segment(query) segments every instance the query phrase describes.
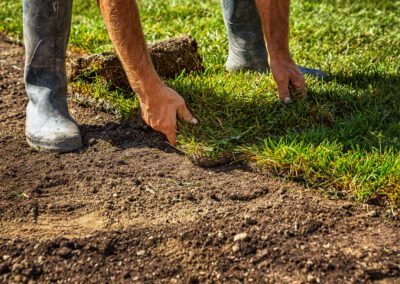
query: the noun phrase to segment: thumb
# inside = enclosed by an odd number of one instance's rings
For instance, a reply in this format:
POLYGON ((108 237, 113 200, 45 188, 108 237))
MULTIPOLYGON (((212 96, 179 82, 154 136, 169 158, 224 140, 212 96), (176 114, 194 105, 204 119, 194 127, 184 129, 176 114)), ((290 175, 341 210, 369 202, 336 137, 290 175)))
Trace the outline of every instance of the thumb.
POLYGON ((196 124, 198 123, 198 121, 190 112, 187 108, 185 104, 184 104, 177 108, 177 114, 179 119, 189 123, 196 124))
POLYGON ((282 81, 278 83, 278 92, 280 100, 286 103, 288 103, 292 100, 291 99, 289 88, 289 82, 285 81, 282 81))

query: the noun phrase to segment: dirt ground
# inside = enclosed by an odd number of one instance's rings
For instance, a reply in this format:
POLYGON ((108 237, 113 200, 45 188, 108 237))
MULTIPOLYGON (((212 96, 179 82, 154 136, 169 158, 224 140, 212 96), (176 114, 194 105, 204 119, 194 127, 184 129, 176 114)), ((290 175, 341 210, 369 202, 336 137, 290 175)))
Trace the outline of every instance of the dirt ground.
POLYGON ((75 153, 61 154, 36 152, 27 147, 24 137, 24 109, 27 102, 23 84, 23 48, 4 41, 0 42, 0 277, 0 283, 75 282, 205 283, 400 283, 400 219, 388 209, 338 200, 330 200, 295 183, 290 183, 253 172, 240 165, 228 165, 215 168, 200 168, 166 144, 160 135, 139 127, 122 125, 112 116, 70 103, 71 112, 81 126, 86 147, 75 153))

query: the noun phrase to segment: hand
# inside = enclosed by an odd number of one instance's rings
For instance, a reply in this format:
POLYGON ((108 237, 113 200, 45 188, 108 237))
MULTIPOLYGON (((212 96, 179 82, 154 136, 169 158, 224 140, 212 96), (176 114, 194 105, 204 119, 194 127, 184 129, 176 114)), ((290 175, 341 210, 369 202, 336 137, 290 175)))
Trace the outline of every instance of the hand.
POLYGON ((272 74, 278 86, 278 90, 279 98, 286 103, 290 102, 292 98, 291 96, 291 92, 294 92, 298 94, 303 98, 307 96, 307 90, 305 82, 305 78, 297 66, 292 59, 290 55, 286 55, 282 56, 270 56, 270 66, 272 74))
POLYGON ((162 84, 160 87, 154 88, 153 93, 146 97, 146 101, 141 101, 141 114, 144 121, 154 130, 162 133, 166 136, 169 143, 176 146, 177 140, 177 117, 181 120, 193 124, 197 124, 198 120, 194 117, 187 108, 184 100, 177 92, 162 84))

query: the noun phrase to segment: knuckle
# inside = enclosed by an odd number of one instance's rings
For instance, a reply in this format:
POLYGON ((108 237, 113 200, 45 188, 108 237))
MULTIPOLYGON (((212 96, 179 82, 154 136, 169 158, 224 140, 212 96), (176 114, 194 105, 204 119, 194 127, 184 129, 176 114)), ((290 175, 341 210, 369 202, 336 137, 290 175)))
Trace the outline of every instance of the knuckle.
POLYGON ((281 94, 289 94, 289 91, 287 87, 285 86, 286 87, 278 88, 278 92, 281 94))

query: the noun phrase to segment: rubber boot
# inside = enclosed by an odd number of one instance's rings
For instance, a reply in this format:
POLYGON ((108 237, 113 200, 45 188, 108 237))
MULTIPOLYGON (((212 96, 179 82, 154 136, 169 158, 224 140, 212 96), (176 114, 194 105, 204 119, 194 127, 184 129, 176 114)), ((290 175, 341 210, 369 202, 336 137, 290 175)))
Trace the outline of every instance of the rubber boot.
POLYGON ((24 38, 26 54, 25 69, 25 84, 29 101, 26 111, 26 138, 29 145, 36 149, 64 152, 73 151, 83 146, 80 132, 76 123, 69 113, 67 103, 66 52, 70 30, 72 7, 72 0, 23 0, 23 16, 24 38))
POLYGON ((221 0, 224 20, 228 36, 229 46, 229 52, 227 61, 225 66, 228 71, 247 70, 252 70, 261 72, 265 72, 269 70, 267 58, 267 54, 261 22, 255 2, 255 0, 221 0))
MULTIPOLYGON (((229 53, 226 65, 227 71, 250 70, 264 72, 269 71, 268 62, 268 55, 263 34, 261 20, 256 5, 255 0, 221 0, 224 20, 228 36, 229 46, 229 53)), ((312 76, 321 79, 327 79, 328 75, 324 72, 320 70, 298 66, 300 70, 303 74, 312 76)))

